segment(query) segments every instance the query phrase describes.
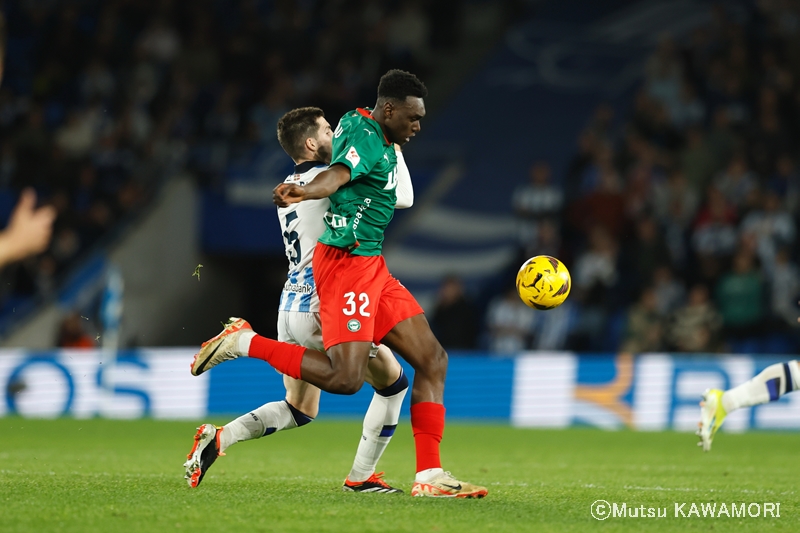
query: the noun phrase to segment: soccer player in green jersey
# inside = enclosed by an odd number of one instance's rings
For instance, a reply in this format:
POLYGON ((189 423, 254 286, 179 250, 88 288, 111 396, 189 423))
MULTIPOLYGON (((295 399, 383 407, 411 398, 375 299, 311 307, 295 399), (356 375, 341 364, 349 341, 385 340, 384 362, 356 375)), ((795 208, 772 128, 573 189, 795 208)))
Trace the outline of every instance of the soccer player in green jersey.
POLYGON ((441 468, 439 447, 444 428, 443 392, 447 366, 447 354, 433 334, 421 308, 407 289, 388 272, 381 251, 385 230, 392 217, 396 201, 397 163, 393 143, 403 146, 420 131, 420 121, 425 115, 424 97, 428 95, 424 84, 411 73, 392 69, 380 79, 375 109, 357 109, 343 116, 334 132, 332 166, 305 185, 284 182, 274 189, 274 202, 281 207, 306 200, 330 198, 330 211, 324 216, 327 227, 316 248, 313 260, 313 273, 319 296, 324 348, 327 353, 279 342, 256 335, 241 318, 231 321, 221 333, 204 344, 192 363, 192 373, 197 375, 226 360, 246 356, 263 359, 283 374, 306 381, 330 393, 355 394, 363 384, 372 343, 385 344, 403 357, 415 370, 411 399, 411 420, 416 446, 417 473, 412 489, 412 496, 471 498, 481 498, 487 494, 486 488, 458 480, 441 468))

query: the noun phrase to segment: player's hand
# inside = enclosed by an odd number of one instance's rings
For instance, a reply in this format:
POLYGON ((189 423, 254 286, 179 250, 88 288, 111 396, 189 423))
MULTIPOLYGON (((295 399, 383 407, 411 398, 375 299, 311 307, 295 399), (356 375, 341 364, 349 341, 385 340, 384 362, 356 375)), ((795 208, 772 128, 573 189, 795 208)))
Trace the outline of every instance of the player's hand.
POLYGON ((295 184, 285 183, 281 183, 273 189, 273 202, 279 207, 286 207, 291 204, 301 202, 304 198, 305 192, 303 187, 295 184))
POLYGON ((8 226, 0 235, 0 262, 5 263, 23 259, 28 256, 42 252, 46 249, 50 241, 53 223, 56 217, 56 209, 52 206, 46 206, 36 209, 36 192, 31 189, 25 189, 22 193, 18 202, 10 218, 8 226))

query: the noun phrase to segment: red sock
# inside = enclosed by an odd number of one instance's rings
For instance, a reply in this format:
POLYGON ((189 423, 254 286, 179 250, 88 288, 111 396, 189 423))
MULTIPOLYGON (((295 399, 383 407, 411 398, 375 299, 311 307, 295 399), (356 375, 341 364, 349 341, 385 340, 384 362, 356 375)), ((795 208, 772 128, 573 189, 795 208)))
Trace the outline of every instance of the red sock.
POLYGON ((415 440, 417 472, 433 468, 441 468, 439 448, 443 433, 445 422, 445 409, 443 405, 431 402, 421 402, 411 406, 411 423, 415 440))
POLYGON ((296 379, 302 379, 301 374, 301 364, 306 348, 302 346, 277 341, 257 335, 251 341, 248 352, 248 356, 266 361, 277 370, 282 373, 296 379))

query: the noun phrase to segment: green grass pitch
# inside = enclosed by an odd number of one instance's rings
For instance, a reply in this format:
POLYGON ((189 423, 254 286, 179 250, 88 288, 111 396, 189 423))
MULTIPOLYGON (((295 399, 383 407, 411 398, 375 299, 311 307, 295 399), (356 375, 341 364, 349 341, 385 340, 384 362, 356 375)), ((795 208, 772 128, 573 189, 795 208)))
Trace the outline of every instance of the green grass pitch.
POLYGON ((800 435, 785 433, 720 434, 712 452, 706 455, 696 447, 693 434, 610 432, 592 429, 524 430, 498 425, 448 424, 442 448, 443 465, 464 479, 489 486, 489 496, 482 500, 438 500, 409 497, 414 468, 413 441, 408 422, 403 420, 379 467, 390 482, 408 491, 402 495, 342 493, 340 486, 349 469, 360 433, 360 422, 319 420, 303 428, 236 445, 210 469, 199 489, 187 488, 182 467, 197 424, 189 422, 82 420, 32 420, 0 417, 0 532, 160 532, 186 531, 231 532, 443 532, 772 531, 800 531, 797 479, 800 462, 800 435), (685 513, 692 503, 780 503, 780 517, 674 517, 674 503, 686 502, 685 513), (635 506, 666 508, 667 518, 610 518, 601 522, 591 517, 590 505, 598 499, 635 506))

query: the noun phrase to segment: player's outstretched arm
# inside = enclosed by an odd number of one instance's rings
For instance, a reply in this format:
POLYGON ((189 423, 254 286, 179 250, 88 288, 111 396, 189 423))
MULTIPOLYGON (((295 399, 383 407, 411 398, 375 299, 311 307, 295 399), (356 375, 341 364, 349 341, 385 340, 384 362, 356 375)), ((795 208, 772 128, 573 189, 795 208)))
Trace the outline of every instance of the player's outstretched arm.
POLYGON ((339 164, 335 164, 327 170, 320 173, 309 183, 303 186, 290 183, 283 183, 277 186, 273 191, 273 202, 280 207, 285 207, 293 203, 297 203, 305 200, 326 198, 335 192, 343 185, 349 182, 351 173, 350 169, 344 165, 339 164))

